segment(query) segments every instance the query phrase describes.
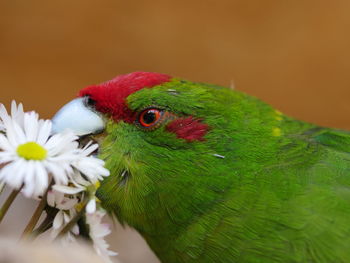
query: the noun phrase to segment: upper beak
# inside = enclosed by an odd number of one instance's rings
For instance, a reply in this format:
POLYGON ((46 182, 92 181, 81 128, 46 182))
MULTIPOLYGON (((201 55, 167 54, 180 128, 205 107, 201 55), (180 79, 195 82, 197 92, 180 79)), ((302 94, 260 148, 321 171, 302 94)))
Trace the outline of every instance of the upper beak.
POLYGON ((53 124, 53 133, 58 133, 68 129, 74 132, 75 135, 81 136, 91 134, 95 134, 103 131, 105 127, 105 123, 102 116, 98 113, 84 104, 84 98, 77 98, 68 103, 59 110, 55 115, 52 120, 53 124))

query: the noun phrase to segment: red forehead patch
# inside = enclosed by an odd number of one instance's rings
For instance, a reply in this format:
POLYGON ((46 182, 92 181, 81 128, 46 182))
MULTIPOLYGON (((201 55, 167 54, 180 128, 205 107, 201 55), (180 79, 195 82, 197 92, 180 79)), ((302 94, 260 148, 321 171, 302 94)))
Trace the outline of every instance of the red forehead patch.
POLYGON ((133 93, 144 88, 151 88, 157 85, 159 85, 170 80, 170 76, 164 74, 145 72, 135 72, 129 74, 117 76, 116 78, 101 84, 87 87, 83 89, 79 92, 79 97, 88 96, 97 103, 95 104, 96 110, 109 115, 113 117, 114 120, 123 120, 130 123, 135 120, 135 113, 129 109, 126 103, 126 98, 133 93))

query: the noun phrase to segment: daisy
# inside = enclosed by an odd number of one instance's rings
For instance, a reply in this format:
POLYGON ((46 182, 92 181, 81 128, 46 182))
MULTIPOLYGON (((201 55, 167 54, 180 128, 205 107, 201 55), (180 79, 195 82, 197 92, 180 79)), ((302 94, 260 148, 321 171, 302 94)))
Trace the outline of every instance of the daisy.
MULTIPOLYGON (((67 196, 63 193, 53 190, 49 190, 47 196, 47 204, 52 207, 56 208, 59 210, 56 215, 53 221, 52 229, 50 235, 52 238, 56 238, 62 230, 77 214, 76 207, 78 205, 79 199, 75 196, 67 196)), ((64 236, 61 240, 65 243, 75 241, 75 236, 79 235, 79 228, 76 223, 64 236)))
MULTIPOLYGON (((86 194, 92 195, 88 191, 92 185, 81 177, 76 180, 82 180, 84 184, 76 185, 76 187, 71 187, 58 185, 54 185, 52 191, 51 189, 48 193, 47 201, 49 205, 58 209, 59 210, 54 218, 51 233, 51 238, 56 238, 62 230, 77 214, 79 210, 79 205, 82 205, 77 201, 83 199, 83 195, 86 194)), ((91 199, 88 203, 85 216, 90 238, 97 254, 107 262, 112 262, 109 257, 117 255, 118 254, 109 250, 109 245, 104 239, 111 231, 108 224, 101 223, 102 219, 106 213, 102 209, 96 210, 96 204, 93 209, 88 209, 89 203, 92 203, 91 199)), ((68 244, 75 241, 80 232, 77 224, 75 224, 70 231, 69 231, 62 237, 60 239, 63 244, 68 244)), ((93 196, 95 192, 93 191, 93 196)))
POLYGON ((86 212, 89 214, 94 213, 96 210, 96 203, 98 200, 95 194, 100 184, 98 180, 96 180, 92 182, 85 180, 79 172, 75 172, 74 176, 71 177, 71 185, 69 186, 55 184, 52 188, 56 191, 67 195, 75 195, 79 194, 83 195, 79 198, 83 199, 84 198, 83 194, 87 194, 89 200, 86 206, 86 212))
MULTIPOLYGON (((56 184, 67 185, 76 168, 79 170, 91 180, 96 180, 108 175, 108 171, 103 167, 104 162, 94 157, 87 156, 96 150, 97 145, 88 145, 82 149, 78 148, 77 136, 68 131, 50 136, 52 124, 50 120, 39 120, 38 114, 31 112, 23 114, 23 123, 21 123, 20 118, 11 117, 6 113, 3 107, 0 110, 0 118, 2 119, 5 130, 5 134, 0 134, 0 161, 0 165, 5 165, 0 171, 0 182, 4 182, 11 187, 15 189, 23 188, 22 192, 27 197, 36 197, 46 192, 51 174, 56 184)), ((21 109, 17 109, 17 116, 21 116, 21 109)))
POLYGON ((118 254, 108 249, 109 245, 105 240, 104 238, 111 233, 111 231, 109 225, 107 224, 102 223, 102 219, 106 213, 105 211, 101 210, 97 210, 97 211, 91 214, 86 214, 86 221, 89 226, 89 235, 93 243, 93 246, 98 255, 102 257, 105 261, 106 262, 113 262, 110 260, 110 256, 115 256, 118 254))
POLYGON ((0 180, 13 188, 18 189, 23 185, 23 194, 28 197, 42 195, 47 188, 49 179, 48 173, 52 173, 55 182, 59 182, 64 184, 68 183, 68 175, 74 171, 68 162, 72 157, 71 152, 78 147, 76 140, 78 138, 71 133, 59 134, 49 137, 51 132, 51 121, 47 121, 39 120, 36 112, 24 113, 23 124, 23 129, 20 125, 14 118, 2 118, 6 132, 6 136, 0 133, 0 149, 3 149, 0 153, 0 164, 5 164, 0 173, 0 180))

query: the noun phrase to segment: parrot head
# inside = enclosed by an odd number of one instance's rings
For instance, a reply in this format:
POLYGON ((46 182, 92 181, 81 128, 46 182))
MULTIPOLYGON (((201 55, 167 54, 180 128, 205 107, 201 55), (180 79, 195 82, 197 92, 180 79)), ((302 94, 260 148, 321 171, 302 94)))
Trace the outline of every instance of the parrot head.
POLYGON ((137 72, 119 76, 107 82, 87 87, 81 90, 78 97, 62 108, 53 119, 55 132, 71 129, 79 136, 91 136, 99 139, 99 157, 104 159, 111 175, 102 182, 97 194, 104 208, 115 214, 121 223, 125 222, 138 230, 147 238, 158 233, 167 233, 170 237, 172 232, 180 232, 179 228, 185 228, 187 223, 204 214, 213 206, 223 199, 226 193, 239 186, 239 179, 245 169, 251 169, 270 159, 269 148, 278 138, 274 130, 280 119, 279 114, 269 106, 254 98, 228 88, 187 81, 156 73, 137 72))

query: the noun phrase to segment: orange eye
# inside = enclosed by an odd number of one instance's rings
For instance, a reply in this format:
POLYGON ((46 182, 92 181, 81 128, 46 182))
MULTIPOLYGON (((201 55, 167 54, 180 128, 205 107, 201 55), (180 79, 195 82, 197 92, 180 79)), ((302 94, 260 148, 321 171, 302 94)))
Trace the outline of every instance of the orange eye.
POLYGON ((147 109, 142 112, 141 113, 139 116, 139 121, 140 125, 147 128, 152 126, 156 124, 160 119, 162 115, 162 113, 160 110, 153 108, 149 109, 147 109))

